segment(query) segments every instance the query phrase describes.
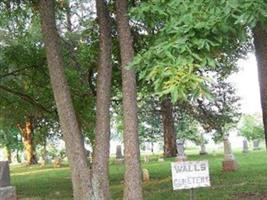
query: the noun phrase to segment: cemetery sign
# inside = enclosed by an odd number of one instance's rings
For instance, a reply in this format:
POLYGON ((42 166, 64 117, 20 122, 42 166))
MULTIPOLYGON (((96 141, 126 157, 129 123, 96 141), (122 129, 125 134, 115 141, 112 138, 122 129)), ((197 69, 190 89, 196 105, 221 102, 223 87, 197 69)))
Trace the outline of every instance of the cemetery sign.
POLYGON ((201 187, 208 187, 210 186, 210 182, 209 171, 208 161, 185 161, 183 162, 175 162, 171 163, 172 173, 172 178, 173 188, 174 190, 185 189, 191 189, 201 187))

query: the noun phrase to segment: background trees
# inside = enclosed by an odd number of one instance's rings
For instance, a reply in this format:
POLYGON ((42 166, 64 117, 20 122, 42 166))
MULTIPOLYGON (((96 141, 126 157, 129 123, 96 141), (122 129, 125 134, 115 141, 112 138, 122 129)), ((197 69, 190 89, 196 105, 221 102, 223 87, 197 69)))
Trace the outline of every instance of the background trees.
POLYGON ((226 81, 230 75, 237 71, 236 61, 254 48, 257 56, 264 124, 266 130, 266 58, 266 30, 267 6, 265 1, 261 0, 250 1, 242 0, 216 1, 201 0, 139 1, 96 1, 97 16, 94 9, 88 10, 95 3, 75 0, 65 1, 40 0, 42 25, 38 13, 38 7, 34 2, 22 1, 4 1, 0 3, 1 16, 0 21, 0 90, 1 122, 0 127, 1 145, 6 146, 7 152, 20 149, 22 138, 29 165, 37 162, 35 148, 38 143, 46 147, 46 139, 56 132, 58 137, 64 136, 72 170, 75 198, 86 198, 92 195, 90 185, 91 180, 86 163, 84 143, 88 143, 94 148, 93 177, 94 194, 96 199, 109 199, 108 184, 108 165, 110 130, 109 110, 113 112, 117 128, 120 129, 124 138, 126 171, 125 176, 125 199, 142 199, 138 133, 143 141, 153 141, 164 140, 164 153, 166 157, 176 156, 176 138, 189 139, 197 143, 199 139, 196 133, 200 126, 207 132, 214 132, 214 140, 219 140, 235 126, 240 117, 238 101, 234 88, 226 81), (61 129, 57 128, 60 120, 61 129))
POLYGON ((243 136, 248 140, 251 141, 261 139, 265 138, 264 137, 264 131, 263 126, 259 119, 252 115, 244 115, 242 118, 241 122, 240 133, 243 136))

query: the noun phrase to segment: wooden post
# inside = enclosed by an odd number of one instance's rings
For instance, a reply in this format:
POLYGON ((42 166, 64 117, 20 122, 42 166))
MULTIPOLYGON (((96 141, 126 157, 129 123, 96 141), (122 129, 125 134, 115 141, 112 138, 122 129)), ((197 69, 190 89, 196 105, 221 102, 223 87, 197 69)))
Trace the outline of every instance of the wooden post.
POLYGON ((196 200, 195 193, 194 189, 192 187, 190 190, 190 200, 196 200))

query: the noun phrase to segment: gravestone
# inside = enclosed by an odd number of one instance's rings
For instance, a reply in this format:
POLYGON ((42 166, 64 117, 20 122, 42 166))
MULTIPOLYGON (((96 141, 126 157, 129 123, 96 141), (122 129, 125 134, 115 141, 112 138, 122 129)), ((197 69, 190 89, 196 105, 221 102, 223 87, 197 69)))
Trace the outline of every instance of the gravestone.
POLYGON ((204 143, 203 144, 202 142, 201 147, 199 154, 202 155, 206 155, 207 154, 206 147, 204 143))
POLYGON ((147 155, 144 156, 144 161, 145 163, 149 163, 149 156, 147 155))
POLYGON ((10 176, 9 165, 8 161, 0 161, 0 200, 16 200, 16 192, 15 187, 10 186, 10 176))
POLYGON ((38 161, 38 162, 42 168, 43 167, 46 165, 46 160, 44 159, 42 158, 44 157, 40 157, 38 161))
POLYGON ((253 150, 259 150, 260 149, 259 144, 260 144, 260 140, 256 139, 254 140, 253 141, 253 150))
POLYGON ((117 145, 116 148, 116 156, 115 163, 121 165, 119 164, 124 164, 124 158, 122 154, 122 149, 121 145, 117 145))
POLYGON ((243 142, 243 153, 248 153, 248 143, 246 139, 244 139, 243 142))
POLYGON ((117 145, 116 148, 116 159, 122 159, 123 158, 121 145, 117 145))
POLYGON ((223 171, 234 171, 238 169, 238 165, 232 152, 231 145, 231 144, 227 136, 225 136, 223 140, 224 146, 224 156, 223 167, 223 171))
POLYGON ((184 161, 186 160, 186 156, 184 150, 184 140, 180 139, 178 139, 176 140, 177 146, 177 157, 176 161, 184 161))
POLYGON ((9 165, 7 161, 1 161, 0 164, 0 187, 3 187, 10 186, 10 178, 9 165))
POLYGON ((149 171, 147 169, 143 169, 143 181, 145 182, 149 182, 150 178, 149 171))
POLYGON ((62 162, 61 158, 57 157, 53 160, 53 164, 54 168, 60 168, 62 163, 62 162))
POLYGON ((204 135, 202 132, 200 138, 201 136, 201 143, 200 150, 199 154, 202 155, 206 155, 207 154, 205 142, 206 142, 204 136, 204 135))

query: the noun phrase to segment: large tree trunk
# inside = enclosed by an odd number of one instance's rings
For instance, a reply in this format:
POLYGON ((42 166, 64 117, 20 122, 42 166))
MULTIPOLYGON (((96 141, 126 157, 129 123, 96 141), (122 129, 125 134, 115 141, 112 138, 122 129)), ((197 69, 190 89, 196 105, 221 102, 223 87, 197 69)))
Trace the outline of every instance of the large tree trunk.
POLYGON ((85 150, 82 140, 81 132, 75 111, 73 105, 69 89, 64 72, 63 59, 60 51, 59 36, 56 29, 55 16, 54 0, 39 0, 39 10, 41 17, 41 25, 47 57, 49 73, 52 87, 58 112, 60 124, 63 134, 63 138, 65 142, 67 155, 71 169, 74 200, 88 200, 92 195, 92 191, 89 168, 87 166, 85 150))
POLYGON ((174 124, 173 113, 173 106, 170 99, 168 98, 166 98, 162 100, 161 105, 161 110, 163 126, 164 142, 164 156, 167 157, 174 157, 177 155, 176 140, 176 136, 174 124))
POLYGON ((127 0, 116 0, 116 6, 117 22, 119 37, 122 72, 123 99, 123 113, 124 135, 125 174, 124 179, 124 200, 143 200, 142 184, 140 162, 140 154, 138 138, 137 106, 136 93, 136 80, 135 71, 127 69, 127 65, 132 61, 134 55, 133 42, 130 30, 129 21, 127 15, 127 0))
POLYGON ((111 86, 112 66, 112 62, 111 58, 112 54, 111 21, 106 3, 104 0, 96 0, 96 4, 98 21, 100 30, 100 50, 97 80, 97 92, 96 115, 96 128, 95 145, 93 157, 92 174, 92 184, 94 192, 94 198, 98 200, 106 200, 110 199, 109 184, 109 167, 110 127, 110 119, 109 110, 110 106, 111 86))
POLYGON ((30 121, 26 121, 24 126, 19 125, 19 126, 23 140, 24 151, 26 156, 26 161, 27 165, 37 164, 37 162, 35 152, 35 146, 33 140, 33 126, 31 121, 29 120, 30 121))
POLYGON ((262 25, 258 23, 254 29, 253 31, 254 39, 254 43, 256 55, 258 66, 258 71, 260 90, 262 112, 264 128, 266 147, 267 145, 267 30, 263 28, 263 26, 262 25))

